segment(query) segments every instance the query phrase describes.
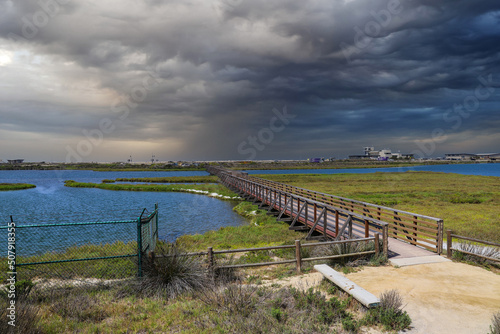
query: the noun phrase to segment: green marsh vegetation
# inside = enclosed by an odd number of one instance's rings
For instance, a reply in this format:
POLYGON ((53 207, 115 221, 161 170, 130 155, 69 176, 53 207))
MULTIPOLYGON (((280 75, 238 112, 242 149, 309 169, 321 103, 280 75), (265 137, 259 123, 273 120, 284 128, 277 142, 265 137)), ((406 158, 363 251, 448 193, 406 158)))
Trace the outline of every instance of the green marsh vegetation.
POLYGON ((117 178, 115 182, 134 182, 157 183, 218 183, 218 177, 210 175, 211 176, 196 176, 174 177, 160 177, 138 178, 117 178))
POLYGON ((343 174, 325 175, 316 174, 274 175, 259 175, 264 178, 308 189, 376 204, 392 207, 403 210, 444 219, 444 228, 453 230, 455 234, 462 235, 500 243, 500 177, 462 175, 458 174, 429 172, 404 172, 400 173, 343 174))
POLYGON ((36 186, 31 184, 19 183, 0 183, 0 191, 4 191, 19 190, 27 189, 36 188, 36 186))
POLYGON ((71 180, 65 181, 65 186, 79 188, 95 188, 107 190, 122 191, 145 191, 168 192, 205 192, 209 194, 215 193, 221 196, 227 196, 227 199, 235 199, 239 197, 227 188, 219 184, 169 184, 165 185, 161 184, 118 184, 109 182, 113 180, 106 180, 102 183, 84 183, 71 180))

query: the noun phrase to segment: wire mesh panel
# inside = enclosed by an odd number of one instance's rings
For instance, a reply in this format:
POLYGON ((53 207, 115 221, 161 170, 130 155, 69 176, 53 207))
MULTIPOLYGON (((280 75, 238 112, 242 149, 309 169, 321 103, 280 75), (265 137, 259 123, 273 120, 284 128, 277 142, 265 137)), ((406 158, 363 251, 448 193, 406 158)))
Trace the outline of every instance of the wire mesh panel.
POLYGON ((157 206, 155 211, 146 218, 120 221, 50 224, 31 225, 20 223, 15 224, 15 238, 8 239, 10 230, 7 225, 0 227, 0 240, 7 242, 0 254, 0 282, 4 283, 12 272, 17 271, 17 280, 44 281, 55 284, 70 280, 83 280, 87 281, 121 279, 134 276, 138 273, 139 258, 145 252, 154 250, 157 238, 157 206), (15 260, 15 266, 11 266, 10 257, 15 260), (140 252, 138 245, 142 245, 140 252))

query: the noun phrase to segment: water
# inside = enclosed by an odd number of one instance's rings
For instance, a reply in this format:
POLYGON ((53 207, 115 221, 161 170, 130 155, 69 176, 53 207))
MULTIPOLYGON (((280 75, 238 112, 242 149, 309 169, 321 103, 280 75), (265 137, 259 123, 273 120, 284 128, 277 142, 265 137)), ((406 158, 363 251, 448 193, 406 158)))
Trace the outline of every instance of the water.
MULTIPOLYGON (((11 214, 17 223, 26 224, 61 223, 136 219, 145 207, 152 211, 155 203, 159 203, 159 239, 171 241, 182 235, 200 233, 226 226, 236 226, 247 224, 246 220, 231 210, 236 203, 223 201, 205 196, 190 193, 113 191, 97 189, 64 187, 64 180, 99 183, 104 179, 148 177, 200 176, 209 174, 201 171, 175 172, 105 172, 83 171, 0 171, 0 182, 26 183, 35 184, 37 188, 25 190, 0 192, 0 224, 6 224, 11 214)), ((475 175, 500 176, 500 164, 456 164, 448 165, 422 166, 395 168, 343 169, 275 170, 259 170, 249 171, 250 174, 289 174, 306 173, 325 174, 350 173, 400 172, 409 170, 443 172, 475 175)), ((57 240, 72 240, 76 245, 100 238, 97 231, 106 231, 106 242, 121 240, 129 241, 136 237, 134 226, 129 227, 112 225, 104 227, 94 226, 71 230, 67 228, 56 231, 59 237, 48 235, 39 235, 29 238, 25 242, 36 243, 45 250, 63 248, 64 244, 58 245, 57 240)), ((6 237, 0 235, 0 245, 6 237)))
POLYGON ((347 169, 307 169, 285 170, 252 170, 244 171, 250 174, 329 174, 352 173, 358 173, 362 174, 366 173, 385 172, 424 171, 454 173, 468 175, 472 175, 495 176, 500 177, 500 163, 482 163, 480 164, 461 164, 439 165, 416 166, 408 167, 371 168, 347 169))
POLYGON ((35 184, 37 188, 25 190, 0 192, 0 222, 3 226, 9 219, 9 215, 13 216, 16 222, 34 224, 80 222, 136 219, 145 207, 151 212, 157 202, 159 206, 159 235, 160 239, 171 241, 182 235, 200 233, 226 226, 236 226, 247 224, 246 220, 232 210, 236 203, 224 201, 206 196, 189 193, 112 191, 99 189, 64 187, 64 180, 70 180, 99 183, 104 179, 114 179, 120 177, 156 177, 195 176, 208 175, 208 173, 199 171, 179 172, 104 172, 82 171, 0 171, 0 183, 5 182, 26 183, 35 184))

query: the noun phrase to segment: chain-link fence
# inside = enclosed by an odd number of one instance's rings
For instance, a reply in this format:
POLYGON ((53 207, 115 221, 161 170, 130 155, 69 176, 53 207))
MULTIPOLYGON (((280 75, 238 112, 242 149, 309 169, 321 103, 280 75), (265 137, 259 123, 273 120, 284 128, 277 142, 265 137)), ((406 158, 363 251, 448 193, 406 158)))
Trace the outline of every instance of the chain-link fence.
POLYGON ((15 218, 11 216, 11 222, 4 226, 0 226, 0 238, 5 241, 3 248, 5 256, 0 259, 0 282, 4 283, 10 277, 17 273, 17 280, 43 281, 50 284, 56 284, 70 280, 80 280, 87 281, 120 279, 142 275, 141 271, 142 259, 148 252, 154 251, 158 236, 158 205, 153 212, 144 218, 145 208, 140 217, 131 220, 73 223, 43 224, 31 225, 15 222, 15 218))

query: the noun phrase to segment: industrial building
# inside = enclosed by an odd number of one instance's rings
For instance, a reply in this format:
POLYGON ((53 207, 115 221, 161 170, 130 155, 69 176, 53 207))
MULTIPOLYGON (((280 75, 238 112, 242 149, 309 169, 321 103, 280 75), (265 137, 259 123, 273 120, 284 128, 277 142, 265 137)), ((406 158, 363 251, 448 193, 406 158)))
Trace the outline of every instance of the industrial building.
POLYGON ((413 159, 415 155, 411 154, 403 154, 399 152, 393 153, 391 149, 387 149, 377 150, 373 147, 364 147, 364 155, 350 155, 348 159, 366 159, 373 160, 386 161, 390 159, 413 159))

